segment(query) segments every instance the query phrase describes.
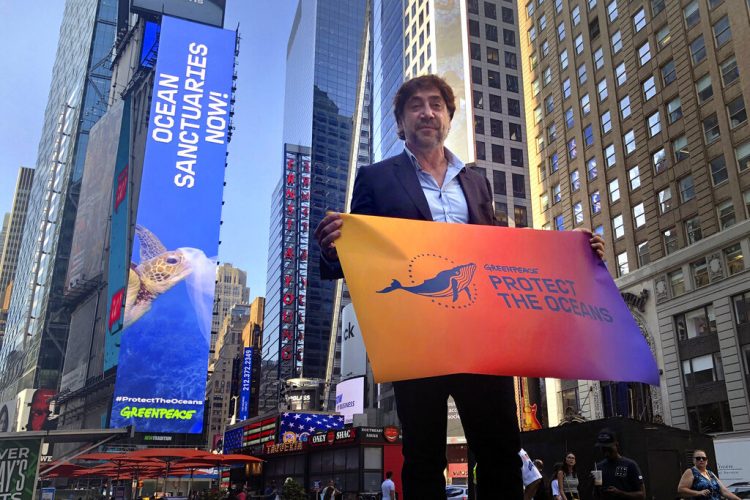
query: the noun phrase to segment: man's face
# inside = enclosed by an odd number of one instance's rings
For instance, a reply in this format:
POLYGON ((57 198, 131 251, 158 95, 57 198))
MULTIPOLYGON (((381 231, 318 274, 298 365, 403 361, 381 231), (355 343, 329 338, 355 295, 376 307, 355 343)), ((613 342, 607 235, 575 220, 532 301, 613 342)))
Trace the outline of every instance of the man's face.
POLYGON ((49 401, 54 394, 53 390, 43 389, 38 389, 32 399, 30 411, 28 430, 42 430, 50 412, 49 411, 49 401))
POLYGON ((432 87, 425 89, 419 90, 406 101, 398 130, 403 131, 407 144, 418 149, 429 149, 442 146, 448 134, 450 127, 450 119, 448 109, 440 91, 436 88, 432 87))

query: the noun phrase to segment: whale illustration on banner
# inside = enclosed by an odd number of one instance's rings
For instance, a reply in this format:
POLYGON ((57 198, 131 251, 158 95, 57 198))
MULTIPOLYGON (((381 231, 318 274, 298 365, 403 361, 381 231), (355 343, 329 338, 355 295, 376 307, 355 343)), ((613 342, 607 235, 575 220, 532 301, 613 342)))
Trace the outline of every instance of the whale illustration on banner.
POLYGON ((404 286, 397 279, 393 279, 391 284, 376 293, 388 293, 398 290, 403 290, 410 293, 427 297, 440 298, 451 297, 453 302, 457 301, 461 292, 466 292, 469 300, 473 299, 471 298, 470 285, 477 267, 473 262, 468 264, 460 265, 440 272, 435 276, 424 281, 420 284, 412 286, 404 286))

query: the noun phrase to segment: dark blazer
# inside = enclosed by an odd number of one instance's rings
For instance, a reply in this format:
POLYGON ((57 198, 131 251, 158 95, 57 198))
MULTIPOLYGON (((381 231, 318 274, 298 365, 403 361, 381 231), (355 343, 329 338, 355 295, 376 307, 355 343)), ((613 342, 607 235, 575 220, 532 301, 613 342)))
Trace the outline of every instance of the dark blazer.
MULTIPOLYGON (((351 213, 356 214, 433 221, 427 200, 418 179, 415 168, 406 152, 381 162, 360 168, 355 179, 351 209, 351 213)), ((487 178, 465 166, 457 176, 467 202, 470 224, 497 225, 494 213, 492 192, 487 178)), ((344 277, 339 262, 332 263, 321 258, 320 263, 321 279, 336 279, 344 277)))

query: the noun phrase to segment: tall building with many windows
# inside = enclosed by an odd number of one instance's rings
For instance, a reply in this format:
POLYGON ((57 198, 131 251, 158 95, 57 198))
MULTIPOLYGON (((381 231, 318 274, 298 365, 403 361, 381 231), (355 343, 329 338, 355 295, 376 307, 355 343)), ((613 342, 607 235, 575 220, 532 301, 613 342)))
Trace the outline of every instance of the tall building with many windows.
POLYGON ((118 0, 67 0, 65 7, 38 153, 36 167, 7 322, 5 340, 0 355, 0 388, 4 400, 14 397, 17 391, 24 388, 58 388, 68 333, 69 313, 63 303, 63 294, 77 203, 83 171, 88 132, 107 108, 111 73, 109 61, 114 47, 118 9, 118 0))
POLYGON ((234 267, 229 263, 224 263, 216 268, 216 286, 214 304, 214 309, 211 332, 209 370, 211 371, 212 360, 218 354, 215 348, 221 326, 225 318, 229 313, 234 305, 245 304, 249 304, 249 299, 250 291, 246 284, 247 282, 247 275, 246 271, 234 267))
POLYGON ((531 84, 524 88, 535 226, 559 231, 588 226, 606 239, 609 268, 654 353, 661 372, 661 387, 615 382, 549 381, 547 395, 551 424, 579 411, 588 419, 620 415, 706 432, 750 430, 750 289, 744 256, 750 252, 750 130, 745 103, 750 95, 750 55, 741 48, 750 35, 750 2, 739 0, 709 0, 626 2, 622 0, 533 0, 526 3, 521 14, 523 79, 531 84))

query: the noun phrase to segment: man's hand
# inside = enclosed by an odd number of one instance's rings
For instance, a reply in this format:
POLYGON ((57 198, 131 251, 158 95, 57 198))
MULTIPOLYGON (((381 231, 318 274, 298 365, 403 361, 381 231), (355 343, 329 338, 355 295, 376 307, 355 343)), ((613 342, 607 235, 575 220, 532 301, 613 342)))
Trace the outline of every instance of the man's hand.
POLYGON ((591 236, 590 240, 589 240, 591 247, 603 261, 606 261, 605 252, 605 244, 603 240, 600 235, 594 233, 588 228, 576 228, 575 231, 579 231, 589 233, 591 236))
POLYGON ((335 246, 335 240, 341 236, 340 228, 342 227, 343 221, 340 213, 334 212, 329 212, 321 221, 316 228, 314 232, 315 237, 323 255, 329 261, 334 261, 338 260, 337 252, 335 246))

